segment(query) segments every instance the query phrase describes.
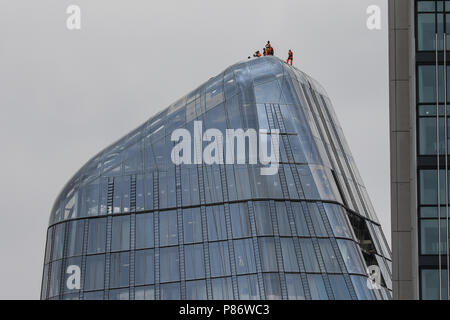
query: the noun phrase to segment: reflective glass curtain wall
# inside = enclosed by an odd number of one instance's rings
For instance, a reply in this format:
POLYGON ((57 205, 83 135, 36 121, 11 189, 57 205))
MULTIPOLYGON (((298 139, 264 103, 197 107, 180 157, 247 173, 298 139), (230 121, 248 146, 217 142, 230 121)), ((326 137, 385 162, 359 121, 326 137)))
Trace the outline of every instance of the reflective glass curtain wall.
POLYGON ((390 299, 392 267, 390 251, 329 99, 321 86, 309 76, 274 57, 263 57, 233 65, 95 156, 68 182, 55 203, 49 223, 41 295, 43 299, 390 299), (204 129, 243 129, 268 130, 265 139, 272 140, 271 130, 280 130, 278 172, 273 175, 261 175, 261 165, 207 163, 174 165, 171 159, 172 148, 171 133, 178 128, 185 128, 193 135, 194 121, 201 121, 204 129), (369 266, 377 266, 380 271, 380 288, 370 288, 367 284, 369 266), (81 276, 78 287, 73 282, 71 267, 79 268, 81 276))
POLYGON ((419 253, 420 299, 448 299, 449 280, 449 250, 448 246, 449 232, 449 163, 448 159, 449 149, 449 132, 450 125, 449 118, 450 114, 449 103, 450 70, 448 63, 448 55, 450 27, 450 1, 416 1, 416 57, 417 91, 416 99, 417 103, 417 160, 418 188, 419 253))

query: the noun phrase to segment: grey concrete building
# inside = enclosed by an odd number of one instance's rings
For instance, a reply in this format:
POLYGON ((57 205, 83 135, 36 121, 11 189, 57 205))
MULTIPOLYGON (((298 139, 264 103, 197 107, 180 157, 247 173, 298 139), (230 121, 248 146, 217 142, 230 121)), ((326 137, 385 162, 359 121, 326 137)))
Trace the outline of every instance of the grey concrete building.
POLYGON ((390 130, 391 152, 391 204, 392 224, 393 288, 394 299, 411 299, 417 296, 417 289, 415 285, 417 277, 416 268, 413 267, 412 258, 416 256, 417 248, 413 245, 418 241, 414 240, 417 228, 413 223, 416 213, 414 209, 415 205, 415 178, 414 169, 415 165, 414 152, 415 139, 413 121, 414 116, 412 99, 414 90, 413 84, 414 73, 413 67, 414 56, 411 48, 413 47, 412 16, 413 0, 390 0, 389 5, 389 50, 390 70, 389 74, 390 80, 390 130))
POLYGON ((389 0, 390 108, 391 175, 392 237, 393 265, 393 289, 394 299, 446 299, 449 286, 448 267, 449 263, 448 244, 449 235, 448 184, 448 142, 447 77, 447 62, 449 58, 447 48, 447 28, 450 28, 450 1, 389 0))

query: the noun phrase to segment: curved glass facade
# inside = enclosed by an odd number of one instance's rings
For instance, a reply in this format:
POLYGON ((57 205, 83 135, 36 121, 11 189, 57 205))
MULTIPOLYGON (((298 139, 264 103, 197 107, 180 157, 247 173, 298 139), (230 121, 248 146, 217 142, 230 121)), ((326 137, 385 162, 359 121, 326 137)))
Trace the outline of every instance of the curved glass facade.
POLYGON ((95 156, 68 182, 56 201, 51 214, 47 238, 41 299, 391 299, 391 254, 330 102, 323 88, 309 76, 274 57, 263 57, 233 65, 95 156), (202 121, 203 129, 241 129, 269 130, 266 137, 271 141, 274 130, 279 130, 279 147, 278 172, 273 175, 261 175, 261 164, 172 164, 171 153, 175 144, 171 139, 172 132, 180 127, 195 133, 194 121, 202 121), (375 266, 380 273, 380 289, 372 290, 367 284, 369 266, 375 266))

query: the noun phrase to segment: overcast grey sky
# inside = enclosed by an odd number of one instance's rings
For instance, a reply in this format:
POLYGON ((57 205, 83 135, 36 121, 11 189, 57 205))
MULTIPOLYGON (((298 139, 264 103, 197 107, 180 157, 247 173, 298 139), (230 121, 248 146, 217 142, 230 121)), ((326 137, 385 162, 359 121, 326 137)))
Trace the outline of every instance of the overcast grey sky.
POLYGON ((46 230, 51 207, 61 188, 90 157, 205 81, 263 46, 270 39, 278 55, 285 59, 289 48, 295 52, 295 65, 319 81, 329 94, 386 235, 390 240, 390 186, 389 173, 387 0, 226 0, 38 0, 0 0, 0 144, 2 148, 0 184, 1 221, 0 226, 0 299, 12 298, 39 299, 46 230), (382 8, 382 31, 369 31, 366 27, 367 7, 374 4, 382 8), (66 27, 66 9, 71 3, 81 6, 81 31, 69 31, 66 27))

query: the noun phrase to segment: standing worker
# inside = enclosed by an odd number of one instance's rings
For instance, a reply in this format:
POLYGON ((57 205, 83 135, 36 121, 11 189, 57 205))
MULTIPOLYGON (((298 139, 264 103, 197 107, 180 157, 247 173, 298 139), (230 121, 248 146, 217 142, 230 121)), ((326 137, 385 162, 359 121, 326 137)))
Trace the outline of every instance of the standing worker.
POLYGON ((289 63, 289 61, 292 66, 293 62, 293 53, 291 49, 290 49, 288 53, 288 60, 287 58, 286 63, 289 63))
POLYGON ((271 45, 270 41, 267 41, 267 43, 265 47, 265 56, 272 55, 273 57, 274 53, 274 50, 272 46, 271 45))

